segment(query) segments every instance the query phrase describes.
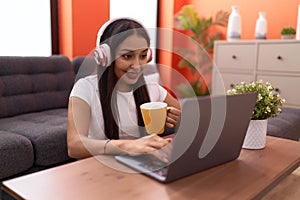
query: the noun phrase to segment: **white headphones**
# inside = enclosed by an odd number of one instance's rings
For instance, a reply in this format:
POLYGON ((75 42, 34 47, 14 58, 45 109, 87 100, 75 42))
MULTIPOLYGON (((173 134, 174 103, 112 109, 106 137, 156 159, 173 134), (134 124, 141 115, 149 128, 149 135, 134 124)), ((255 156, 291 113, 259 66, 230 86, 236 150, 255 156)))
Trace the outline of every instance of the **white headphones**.
MULTIPOLYGON (((135 21, 139 23, 140 24, 137 20, 130 18, 126 18, 122 17, 124 18, 115 18, 108 21, 101 26, 97 34, 96 45, 96 47, 94 51, 94 58, 97 64, 105 67, 109 66, 112 62, 111 53, 109 45, 105 43, 101 44, 100 45, 100 40, 102 35, 107 27, 112 23, 118 20, 123 19, 127 19, 135 21)), ((152 59, 152 49, 150 48, 148 48, 147 57, 147 62, 150 62, 152 59)))

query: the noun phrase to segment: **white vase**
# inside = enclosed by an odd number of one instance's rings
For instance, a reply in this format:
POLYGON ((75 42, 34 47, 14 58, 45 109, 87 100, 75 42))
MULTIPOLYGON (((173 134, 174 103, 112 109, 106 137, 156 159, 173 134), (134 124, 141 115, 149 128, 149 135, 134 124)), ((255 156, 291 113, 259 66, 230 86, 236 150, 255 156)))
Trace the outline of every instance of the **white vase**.
POLYGON ((298 11, 297 22, 296 35, 296 39, 299 40, 300 40, 300 5, 298 5, 298 11))
POLYGON ((245 139, 244 140, 243 144, 243 148, 248 149, 262 149, 265 147, 268 119, 263 119, 265 120, 251 120, 249 124, 245 139))
POLYGON ((263 12, 259 12, 259 16, 256 22, 255 31, 255 39, 266 39, 267 37, 267 21, 265 15, 265 13, 263 12))
POLYGON ((232 11, 230 15, 229 16, 227 30, 227 40, 237 40, 241 38, 241 17, 239 13, 239 10, 237 6, 232 6, 232 11))

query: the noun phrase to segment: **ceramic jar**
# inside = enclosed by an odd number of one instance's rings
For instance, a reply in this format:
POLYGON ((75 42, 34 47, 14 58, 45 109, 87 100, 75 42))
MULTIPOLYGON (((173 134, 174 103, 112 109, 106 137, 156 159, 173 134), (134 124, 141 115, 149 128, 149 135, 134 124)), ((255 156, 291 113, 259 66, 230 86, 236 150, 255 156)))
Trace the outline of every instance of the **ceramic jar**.
POLYGON ((232 10, 230 15, 229 15, 227 31, 227 40, 235 40, 240 39, 241 35, 241 17, 239 13, 239 9, 238 6, 232 6, 232 10))
POLYGON ((259 12, 259 16, 257 20, 256 19, 255 34, 255 39, 267 39, 267 21, 265 16, 265 12, 259 12))

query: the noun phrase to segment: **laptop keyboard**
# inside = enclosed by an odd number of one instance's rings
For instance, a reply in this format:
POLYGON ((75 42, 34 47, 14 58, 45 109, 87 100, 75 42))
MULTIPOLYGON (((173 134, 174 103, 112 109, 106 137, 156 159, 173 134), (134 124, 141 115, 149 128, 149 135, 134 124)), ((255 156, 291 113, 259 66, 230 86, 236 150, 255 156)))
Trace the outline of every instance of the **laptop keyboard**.
POLYGON ((159 159, 152 155, 139 155, 141 156, 136 156, 136 158, 140 163, 139 165, 144 168, 155 173, 159 174, 161 176, 166 176, 167 172, 167 170, 168 164, 161 161, 159 159))

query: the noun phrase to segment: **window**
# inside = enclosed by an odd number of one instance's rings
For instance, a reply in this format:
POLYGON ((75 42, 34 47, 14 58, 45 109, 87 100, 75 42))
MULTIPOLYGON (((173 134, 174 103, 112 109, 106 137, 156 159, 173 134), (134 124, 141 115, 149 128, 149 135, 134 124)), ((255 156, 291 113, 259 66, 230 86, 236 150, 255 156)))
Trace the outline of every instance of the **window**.
MULTIPOLYGON (((1 29, 0 34, 0 56, 48 56, 52 55, 53 49, 52 38, 56 35, 52 33, 51 25, 52 27, 54 22, 51 22, 51 9, 56 8, 56 1, 48 0, 8 0, 4 1, 0 1, 0 25, 1 29)), ((54 16, 54 20, 58 20, 52 13, 52 19, 54 16)), ((55 49, 58 49, 57 45, 54 45, 55 49)), ((57 37, 55 39, 57 43, 57 37)))

